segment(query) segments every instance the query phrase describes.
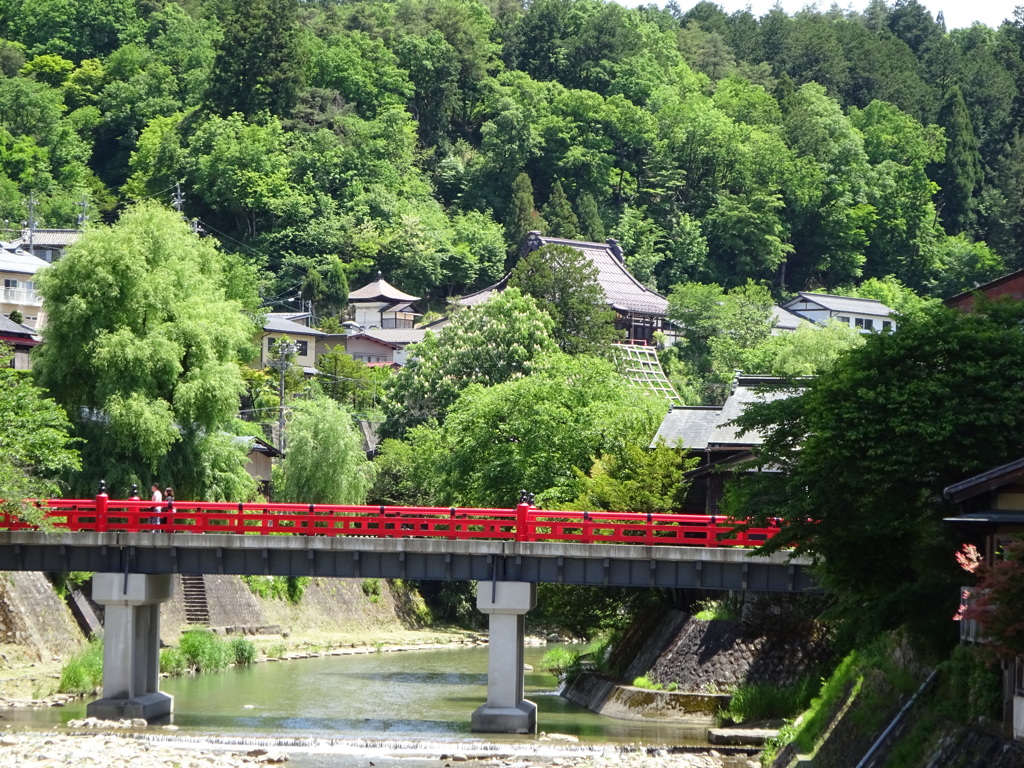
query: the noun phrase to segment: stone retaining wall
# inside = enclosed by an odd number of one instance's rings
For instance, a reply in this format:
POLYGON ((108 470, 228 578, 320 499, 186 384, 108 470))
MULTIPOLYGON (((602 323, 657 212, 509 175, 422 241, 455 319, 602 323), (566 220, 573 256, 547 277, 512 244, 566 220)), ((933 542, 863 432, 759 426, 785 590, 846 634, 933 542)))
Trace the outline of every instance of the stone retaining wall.
POLYGON ((34 656, 37 661, 49 661, 54 657, 66 658, 83 646, 85 639, 66 605, 57 595, 48 579, 41 572, 2 572, 0 576, 0 648, 7 645, 17 646, 19 651, 34 656))

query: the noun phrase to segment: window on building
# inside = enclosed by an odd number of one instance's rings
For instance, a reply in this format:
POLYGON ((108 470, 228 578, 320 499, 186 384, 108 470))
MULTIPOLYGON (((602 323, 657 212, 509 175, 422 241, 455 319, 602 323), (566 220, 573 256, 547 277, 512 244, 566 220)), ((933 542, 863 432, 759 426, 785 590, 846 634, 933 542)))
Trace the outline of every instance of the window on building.
POLYGON ((883 331, 888 332, 892 330, 892 322, 888 320, 881 321, 881 326, 883 331))
POLYGON ((18 279, 4 278, 4 288, 13 289, 17 289, 19 286, 18 279))
POLYGON ((870 330, 874 328, 874 324, 873 319, 869 318, 855 318, 855 326, 858 328, 864 328, 862 329, 870 330))
POLYGON ((845 316, 839 315, 836 319, 841 322, 845 324, 849 324, 850 320, 849 316, 845 316))
POLYGON ((306 356, 308 353, 308 341, 294 341, 297 353, 300 356, 306 356))

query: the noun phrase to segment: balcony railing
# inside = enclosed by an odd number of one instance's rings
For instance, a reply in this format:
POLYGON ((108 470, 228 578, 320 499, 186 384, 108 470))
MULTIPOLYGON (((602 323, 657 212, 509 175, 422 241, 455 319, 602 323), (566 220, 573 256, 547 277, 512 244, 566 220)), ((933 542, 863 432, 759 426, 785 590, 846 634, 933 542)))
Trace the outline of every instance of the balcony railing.
POLYGON ((2 301, 6 303, 35 306, 42 306, 42 301, 40 296, 35 290, 16 288, 5 288, 2 289, 2 301))

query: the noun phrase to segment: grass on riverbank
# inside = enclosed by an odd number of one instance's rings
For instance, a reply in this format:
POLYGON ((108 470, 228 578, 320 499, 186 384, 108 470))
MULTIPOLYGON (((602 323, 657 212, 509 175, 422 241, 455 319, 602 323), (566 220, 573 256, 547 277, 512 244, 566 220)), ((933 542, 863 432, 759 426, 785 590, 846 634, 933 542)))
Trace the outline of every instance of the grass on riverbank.
POLYGON ((87 646, 69 659, 62 668, 58 685, 58 692, 88 694, 96 690, 102 683, 103 657, 103 643, 101 639, 94 637, 87 646))

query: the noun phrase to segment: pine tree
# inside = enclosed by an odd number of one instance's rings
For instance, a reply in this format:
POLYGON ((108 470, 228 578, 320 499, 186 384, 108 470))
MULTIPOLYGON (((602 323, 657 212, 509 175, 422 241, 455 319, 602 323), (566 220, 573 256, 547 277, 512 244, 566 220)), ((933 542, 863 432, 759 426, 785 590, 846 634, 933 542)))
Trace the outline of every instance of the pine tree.
POLYGON ((586 193, 579 198, 577 205, 579 225, 583 239, 595 242, 603 242, 605 238, 604 224, 601 218, 596 201, 590 193, 586 193))
POLYGON ((505 222, 505 227, 510 253, 516 252, 528 233, 534 230, 544 231, 545 224, 539 213, 535 209, 532 184, 529 176, 525 173, 520 173, 512 184, 512 195, 508 212, 505 222))
POLYGON ((264 110, 280 116, 288 116, 296 103, 302 80, 302 69, 298 31, 298 0, 231 0, 231 9, 224 22, 224 35, 218 47, 207 101, 214 110, 225 116, 237 111, 249 116, 264 110))
POLYGON ((569 239, 578 239, 580 235, 580 226, 576 215, 573 211, 570 203, 563 190, 560 181, 556 181, 548 201, 541 211, 547 224, 547 233, 552 236, 569 239))
POLYGON ((965 232, 974 224, 976 203, 975 194, 983 179, 983 174, 977 140, 968 111, 959 86, 954 85, 946 94, 938 115, 938 122, 945 130, 947 139, 946 160, 931 167, 931 175, 941 189, 938 194, 941 215, 945 229, 950 235, 965 232))

